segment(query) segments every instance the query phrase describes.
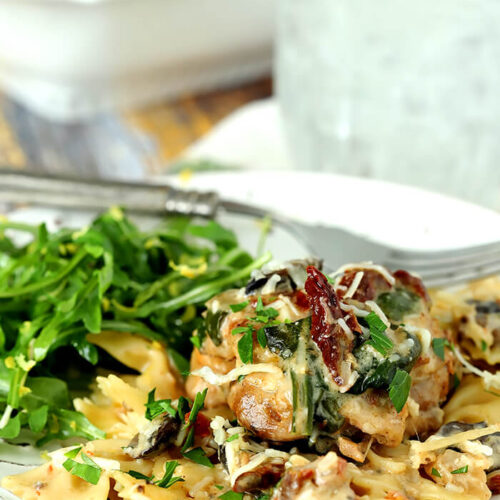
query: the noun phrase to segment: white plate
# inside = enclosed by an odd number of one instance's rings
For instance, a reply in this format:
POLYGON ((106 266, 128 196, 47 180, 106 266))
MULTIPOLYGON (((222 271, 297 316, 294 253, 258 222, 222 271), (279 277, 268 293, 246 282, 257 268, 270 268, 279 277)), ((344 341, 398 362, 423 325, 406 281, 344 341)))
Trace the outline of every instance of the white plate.
MULTIPOLYGON (((456 248, 500 239, 500 214, 469 203, 422 190, 379 181, 322 173, 282 172, 257 172, 194 174, 187 182, 179 177, 166 179, 171 183, 186 188, 218 191, 224 198, 253 203, 312 222, 319 222, 344 227, 373 239, 387 242, 400 247, 428 249, 456 248)), ((61 224, 76 227, 86 224, 91 214, 87 213, 35 208, 27 208, 8 214, 11 219, 34 223, 45 221, 52 230, 61 224)), ((14 453, 0 444, 0 477, 25 470, 26 466, 13 465, 9 462, 34 464, 40 459, 38 453, 28 449, 16 449, 14 453)), ((223 214, 220 220, 236 232, 243 246, 252 252, 256 247, 259 235, 258 226, 252 221, 223 214)), ((281 260, 306 255, 304 247, 283 232, 276 232, 269 237, 268 246, 277 260, 281 260)), ((0 497, 15 498, 0 488, 0 497)))

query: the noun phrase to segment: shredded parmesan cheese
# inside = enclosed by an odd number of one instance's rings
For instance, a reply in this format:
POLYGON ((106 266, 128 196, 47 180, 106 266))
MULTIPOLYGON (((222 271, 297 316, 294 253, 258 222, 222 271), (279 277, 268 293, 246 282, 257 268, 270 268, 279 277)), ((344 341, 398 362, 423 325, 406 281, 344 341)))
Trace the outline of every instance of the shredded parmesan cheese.
POLYGON ((410 459, 413 467, 418 468, 423 461, 421 455, 421 454, 452 446, 467 441, 472 441, 493 433, 500 431, 500 423, 483 428, 470 430, 445 437, 440 437, 432 436, 424 442, 410 441, 410 459))
POLYGON ((259 363, 255 364, 250 364, 241 366, 233 369, 225 375, 214 373, 210 367, 205 366, 191 373, 192 375, 200 377, 208 383, 214 385, 222 385, 237 380, 242 375, 247 375, 251 373, 278 373, 282 371, 275 365, 268 363, 259 363))
POLYGON ((353 312, 356 316, 363 317, 367 316, 370 312, 359 308, 354 305, 348 304, 346 304, 342 302, 340 302, 340 308, 344 311, 349 312, 353 312))
POLYGON ((345 292, 344 298, 350 298, 356 293, 357 289, 359 286, 364 275, 364 271, 361 271, 357 272, 349 288, 346 293, 345 292))
POLYGON ((422 348, 422 354, 426 354, 428 352, 431 342, 432 338, 432 334, 428 329, 414 326, 410 325, 405 325, 404 328, 410 333, 415 335, 420 341, 422 348))
POLYGON ((273 274, 267 281, 261 291, 262 295, 265 295, 274 293, 277 285, 281 279, 280 275, 276 274, 273 274))
POLYGON ((493 388, 500 389, 500 371, 493 374, 487 371, 479 369, 467 361, 463 356, 457 347, 455 346, 453 350, 457 358, 467 371, 476 375, 482 378, 487 389, 493 388))
POLYGON ((382 266, 373 264, 370 260, 365 262, 355 263, 350 263, 342 266, 334 273, 335 275, 342 274, 349 269, 358 268, 364 269, 373 270, 381 274, 384 278, 391 286, 395 284, 395 279, 387 269, 382 266))
POLYGON ((339 318, 337 321, 338 323, 344 331, 348 336, 352 336, 353 335, 352 331, 343 318, 339 318))
POLYGON ((373 311, 373 312, 377 314, 384 324, 388 327, 390 327, 390 323, 388 319, 380 307, 374 301, 370 300, 369 300, 364 303, 373 311))

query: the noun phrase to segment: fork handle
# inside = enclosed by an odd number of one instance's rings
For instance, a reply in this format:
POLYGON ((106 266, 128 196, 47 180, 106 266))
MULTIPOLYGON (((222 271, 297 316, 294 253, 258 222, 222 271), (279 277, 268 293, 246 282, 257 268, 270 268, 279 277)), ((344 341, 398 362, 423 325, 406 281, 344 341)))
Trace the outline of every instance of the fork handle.
POLYGON ((215 192, 205 192, 181 190, 165 185, 150 183, 134 183, 115 181, 42 176, 36 173, 7 170, 0 170, 0 202, 17 203, 26 203, 53 206, 104 210, 113 205, 125 206, 129 211, 150 214, 176 214, 214 218, 221 202, 215 192))

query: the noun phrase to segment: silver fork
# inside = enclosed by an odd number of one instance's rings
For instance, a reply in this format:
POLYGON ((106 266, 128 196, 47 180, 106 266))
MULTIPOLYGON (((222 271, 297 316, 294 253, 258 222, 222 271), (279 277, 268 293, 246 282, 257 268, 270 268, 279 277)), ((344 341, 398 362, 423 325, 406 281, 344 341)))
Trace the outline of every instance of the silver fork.
POLYGON ((350 262, 370 261, 383 265, 392 270, 405 269, 419 275, 428 287, 447 286, 500 273, 500 241, 461 249, 437 251, 418 251, 398 249, 379 242, 372 241, 341 228, 313 225, 297 221, 282 214, 272 213, 264 208, 242 203, 220 199, 217 193, 179 190, 165 185, 149 183, 131 183, 112 181, 75 179, 66 177, 47 177, 37 174, 0 169, 0 202, 26 203, 65 207, 104 210, 113 205, 125 206, 129 211, 155 215, 176 214, 214 218, 221 211, 259 218, 269 216, 274 224, 286 230, 307 247, 311 254, 323 259, 328 272, 333 271, 341 265, 350 262))

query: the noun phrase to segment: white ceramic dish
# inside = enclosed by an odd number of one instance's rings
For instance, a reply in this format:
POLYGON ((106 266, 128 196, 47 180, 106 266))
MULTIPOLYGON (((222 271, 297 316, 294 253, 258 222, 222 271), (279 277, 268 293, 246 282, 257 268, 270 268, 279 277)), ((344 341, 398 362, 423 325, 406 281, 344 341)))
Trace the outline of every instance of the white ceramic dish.
MULTIPOLYGON (((348 228, 374 239, 383 240, 402 247, 427 248, 451 248, 500 239, 500 214, 462 201, 417 189, 378 181, 353 178, 331 174, 318 174, 294 172, 254 172, 203 174, 194 175, 188 183, 188 187, 217 191, 226 198, 256 203, 311 221, 319 221, 348 228)), ((11 219, 34 223, 43 221, 48 222, 49 229, 62 224, 76 227, 86 223, 91 214, 86 213, 34 208, 28 208, 8 214, 11 219)), ((19 472, 32 465, 42 461, 38 451, 27 448, 12 448, 0 442, 0 477, 19 472)), ((221 221, 236 232, 243 246, 251 251, 256 248, 260 231, 254 221, 238 217, 221 214, 221 221)), ((269 237, 268 248, 278 260, 304 256, 306 252, 303 246, 288 235, 277 230, 269 237)), ((15 499, 8 492, 0 490, 0 498, 15 499)), ((169 182, 186 186, 179 178, 169 178, 169 182)))
POLYGON ((105 109, 137 105, 187 92, 206 90, 251 79, 270 71, 274 17, 274 0, 0 0, 0 85, 33 110, 51 119, 70 120, 85 118, 105 109))

